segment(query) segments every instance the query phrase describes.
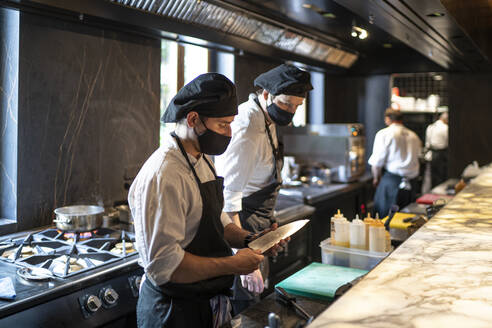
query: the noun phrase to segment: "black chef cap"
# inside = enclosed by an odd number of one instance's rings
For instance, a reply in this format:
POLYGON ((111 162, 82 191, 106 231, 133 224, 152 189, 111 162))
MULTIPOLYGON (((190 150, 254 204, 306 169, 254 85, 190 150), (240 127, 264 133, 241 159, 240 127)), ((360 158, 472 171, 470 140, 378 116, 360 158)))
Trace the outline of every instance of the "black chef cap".
POLYGON ((292 65, 282 64, 258 76, 254 81, 254 85, 263 88, 273 95, 277 95, 282 94, 296 96, 305 98, 307 92, 313 89, 313 88, 310 82, 310 73, 302 70, 292 65))
POLYGON ((199 114, 208 117, 221 117, 237 115, 237 104, 236 87, 231 81, 224 76, 218 73, 207 73, 200 75, 180 89, 171 101, 160 121, 165 123, 178 121, 185 117, 191 111, 195 111, 199 114))

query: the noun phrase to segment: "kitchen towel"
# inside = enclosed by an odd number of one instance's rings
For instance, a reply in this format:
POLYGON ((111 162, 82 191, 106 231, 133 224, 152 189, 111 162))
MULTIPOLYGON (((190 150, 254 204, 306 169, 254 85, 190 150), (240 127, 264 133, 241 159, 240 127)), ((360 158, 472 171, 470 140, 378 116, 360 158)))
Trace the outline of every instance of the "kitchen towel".
POLYGON ((13 300, 15 299, 16 295, 15 289, 12 281, 10 277, 3 277, 5 278, 0 278, 0 299, 13 300))
POLYGON ((338 295, 337 290, 340 288, 345 289, 349 283, 366 274, 369 271, 354 268, 344 267, 325 264, 314 262, 277 284, 276 287, 281 287, 291 294, 320 299, 333 299, 338 295))

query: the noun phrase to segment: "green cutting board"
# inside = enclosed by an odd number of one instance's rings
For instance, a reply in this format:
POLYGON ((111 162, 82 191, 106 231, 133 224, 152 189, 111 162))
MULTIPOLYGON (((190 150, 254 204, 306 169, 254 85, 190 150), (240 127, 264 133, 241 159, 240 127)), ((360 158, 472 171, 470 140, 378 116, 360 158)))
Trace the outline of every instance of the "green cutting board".
POLYGON ((367 273, 369 271, 354 268, 344 267, 325 264, 314 262, 282 281, 275 286, 277 287, 281 287, 289 293, 312 298, 327 299, 333 299, 338 288, 339 288, 367 273))

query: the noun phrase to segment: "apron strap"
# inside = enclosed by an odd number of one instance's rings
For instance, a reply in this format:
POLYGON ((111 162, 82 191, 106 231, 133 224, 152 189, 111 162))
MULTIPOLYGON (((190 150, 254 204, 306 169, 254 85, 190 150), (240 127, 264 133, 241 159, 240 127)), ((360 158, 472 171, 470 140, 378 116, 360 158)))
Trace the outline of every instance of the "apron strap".
MULTIPOLYGON (((201 183, 201 182, 193 166, 190 161, 188 156, 179 138, 174 131, 170 133, 172 137, 174 137, 175 138, 179 148, 181 152, 185 158, 199 186, 201 183)), ((214 170, 211 171, 215 174, 213 175, 216 176, 214 170)), ((207 160, 207 164, 212 168, 208 162, 207 160)))
POLYGON ((219 178, 218 177, 214 168, 209 161, 205 155, 204 153, 203 156, 203 157, 205 161, 208 165, 214 175, 215 179, 219 178))
POLYGON ((279 148, 275 147, 274 144, 270 129, 269 128, 266 114, 261 107, 261 105, 259 101, 257 97, 254 99, 256 104, 260 107, 260 111, 262 112, 264 117, 265 127, 269 140, 269 142, 272 148, 274 163, 274 176, 276 180, 278 180, 278 176, 277 159, 279 155, 279 148))

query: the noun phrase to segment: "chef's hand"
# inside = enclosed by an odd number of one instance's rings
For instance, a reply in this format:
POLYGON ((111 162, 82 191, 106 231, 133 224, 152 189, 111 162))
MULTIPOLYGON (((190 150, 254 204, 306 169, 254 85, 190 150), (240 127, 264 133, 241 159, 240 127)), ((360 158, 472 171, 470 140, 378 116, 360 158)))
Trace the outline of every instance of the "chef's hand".
MULTIPOLYGON (((286 237, 288 238, 283 239, 273 246, 268 250, 264 253, 264 255, 269 256, 277 256, 279 252, 283 251, 284 248, 290 240, 290 237, 286 237)), ((268 232, 276 230, 278 227, 278 223, 273 223, 270 228, 266 229, 262 231, 262 235, 268 232)))
POLYGON ((263 277, 259 269, 258 269, 247 275, 242 275, 240 276, 242 285, 243 287, 248 289, 248 291, 256 293, 262 293, 264 289, 263 277))
POLYGON ((249 248, 243 248, 238 250, 236 254, 233 257, 235 261, 235 266, 236 274, 244 275, 252 272, 258 268, 260 263, 263 261, 264 257, 260 251, 255 251, 249 248))
POLYGON ((373 186, 376 187, 378 186, 379 182, 379 178, 374 177, 373 180, 373 186))

